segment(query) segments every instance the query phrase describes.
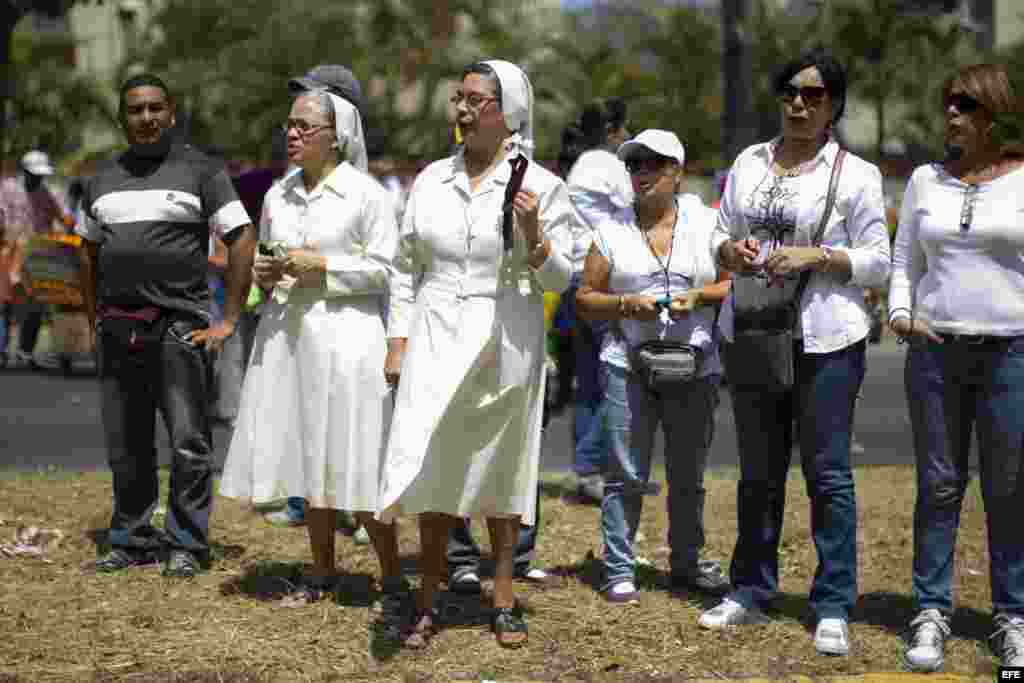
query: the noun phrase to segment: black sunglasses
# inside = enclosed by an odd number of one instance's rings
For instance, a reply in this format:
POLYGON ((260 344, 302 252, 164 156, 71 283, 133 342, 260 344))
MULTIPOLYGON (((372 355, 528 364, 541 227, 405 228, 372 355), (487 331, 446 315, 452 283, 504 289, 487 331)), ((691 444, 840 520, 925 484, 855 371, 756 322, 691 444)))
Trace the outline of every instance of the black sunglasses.
POLYGON ((626 160, 624 163, 629 174, 648 173, 660 171, 669 162, 674 160, 672 158, 659 155, 653 155, 654 156, 634 157, 626 160))
POLYGON ((828 94, 827 88, 822 86, 805 86, 799 87, 791 83, 786 83, 779 88, 778 95, 784 102, 790 103, 795 101, 798 95, 806 105, 816 105, 822 103, 828 94))
POLYGON ((984 107, 979 101, 969 96, 962 93, 956 93, 947 95, 944 102, 946 110, 952 105, 961 113, 972 113, 984 107))

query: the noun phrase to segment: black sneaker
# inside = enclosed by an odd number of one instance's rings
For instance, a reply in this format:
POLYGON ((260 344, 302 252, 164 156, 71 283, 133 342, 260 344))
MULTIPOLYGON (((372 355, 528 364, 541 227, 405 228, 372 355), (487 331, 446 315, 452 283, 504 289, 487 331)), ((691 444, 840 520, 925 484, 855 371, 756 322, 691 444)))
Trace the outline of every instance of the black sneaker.
POLYGON ((166 577, 179 578, 194 578, 201 570, 200 564, 196 557, 189 551, 179 549, 175 549, 170 551, 168 558, 162 570, 162 575, 166 577))
POLYGON ((673 573, 671 577, 671 585, 674 590, 695 590, 713 596, 725 596, 731 589, 728 578, 718 562, 711 560, 701 560, 689 572, 673 573))
POLYGON ((112 573, 133 567, 153 564, 158 560, 156 553, 148 551, 132 551, 122 548, 113 548, 108 553, 89 564, 87 568, 99 573, 112 573))

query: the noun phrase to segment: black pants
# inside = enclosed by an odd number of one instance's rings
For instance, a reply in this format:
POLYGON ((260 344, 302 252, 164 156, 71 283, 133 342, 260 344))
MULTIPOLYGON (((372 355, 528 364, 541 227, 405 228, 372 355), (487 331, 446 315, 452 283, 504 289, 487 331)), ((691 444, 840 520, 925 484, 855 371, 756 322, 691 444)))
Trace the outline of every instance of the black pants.
POLYGON ((207 326, 205 321, 182 316, 169 323, 161 338, 139 349, 132 348, 121 335, 110 334, 100 323, 99 344, 102 390, 101 408, 113 478, 114 506, 110 529, 110 545, 135 550, 156 550, 163 546, 188 550, 204 557, 208 551, 208 525, 212 502, 212 441, 207 409, 210 372, 207 351, 183 340, 187 332, 207 326), (169 432, 173 452, 169 495, 164 533, 155 530, 150 521, 158 501, 159 486, 155 430, 157 408, 161 411, 169 432))
MULTIPOLYGON (((479 573, 481 552, 472 535, 469 520, 464 518, 456 523, 449 538, 446 553, 450 577, 454 582, 460 576, 470 572, 479 573)), ((515 575, 522 576, 527 572, 534 555, 538 528, 540 524, 540 492, 538 491, 534 526, 521 525, 517 541, 514 568, 515 575)))

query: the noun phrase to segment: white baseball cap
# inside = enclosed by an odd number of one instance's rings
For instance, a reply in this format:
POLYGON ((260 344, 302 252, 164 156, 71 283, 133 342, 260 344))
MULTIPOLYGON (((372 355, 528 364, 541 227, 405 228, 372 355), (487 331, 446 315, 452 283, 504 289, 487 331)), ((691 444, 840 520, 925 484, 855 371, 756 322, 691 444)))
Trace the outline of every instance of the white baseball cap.
POLYGON ((676 135, 669 131, 654 129, 648 129, 631 139, 621 144, 617 151, 617 155, 620 160, 626 161, 640 150, 645 149, 662 156, 674 159, 681 165, 685 165, 685 151, 684 147, 676 135))
POLYGON ((21 158, 20 163, 23 169, 31 174, 39 176, 47 176, 55 174, 55 170, 47 154, 41 151, 34 150, 28 152, 21 158))

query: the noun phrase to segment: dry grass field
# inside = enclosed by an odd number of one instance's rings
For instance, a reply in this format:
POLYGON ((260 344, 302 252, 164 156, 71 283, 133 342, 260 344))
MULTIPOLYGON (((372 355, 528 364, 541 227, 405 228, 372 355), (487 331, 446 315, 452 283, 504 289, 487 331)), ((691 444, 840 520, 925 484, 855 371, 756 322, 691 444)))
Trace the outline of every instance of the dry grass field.
MULTIPOLYGON (((521 586, 519 595, 529 614, 530 642, 522 650, 506 651, 496 645, 475 602, 452 599, 445 609, 451 623, 421 652, 400 651, 387 628, 375 584, 377 565, 371 550, 339 536, 338 563, 345 573, 338 599, 295 608, 282 599, 309 556, 305 530, 274 528, 237 501, 218 498, 211 528, 217 558, 211 570, 193 581, 165 580, 155 568, 133 569, 117 576, 97 575, 82 570, 103 543, 111 507, 109 473, 0 473, 0 542, 9 542, 21 524, 61 529, 66 537, 44 560, 29 557, 0 558, 0 681, 433 681, 493 679, 503 681, 643 681, 706 678, 821 676, 900 671, 901 633, 910 614, 913 471, 903 466, 858 469, 860 601, 852 626, 852 655, 840 659, 815 655, 806 618, 806 595, 816 561, 809 535, 807 501, 798 472, 792 475, 781 563, 783 593, 770 623, 722 632, 701 631, 695 623, 707 600, 667 591, 664 497, 646 499, 638 553, 652 562, 641 571, 642 602, 638 605, 608 605, 594 589, 600 580, 598 510, 564 496, 554 478, 545 484, 537 564, 560 576, 559 586, 543 588, 521 586)), ((977 486, 972 484, 965 506, 957 556, 955 586, 958 608, 947 650, 946 671, 991 678, 996 666, 987 648, 989 591, 983 512, 977 486)), ((735 538, 735 472, 708 473, 706 557, 728 560, 735 538)), ((418 541, 412 520, 402 520, 401 545, 413 582, 418 541)))

